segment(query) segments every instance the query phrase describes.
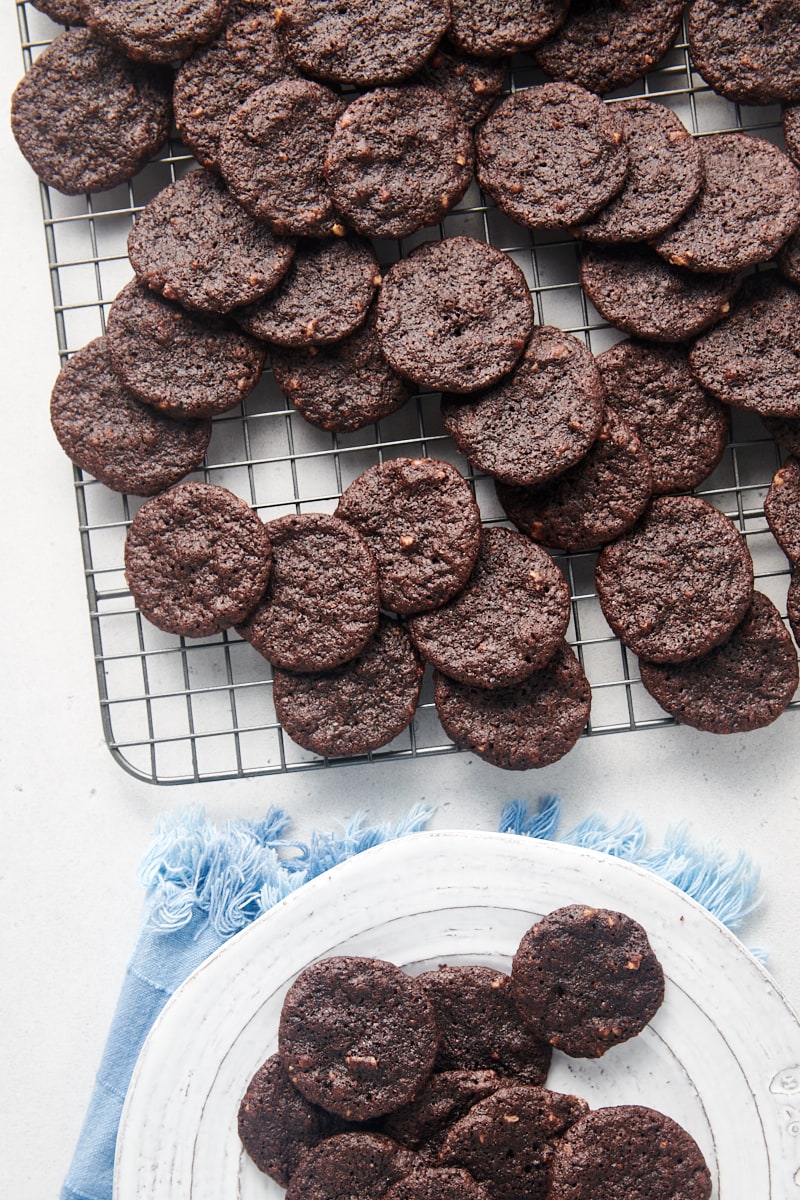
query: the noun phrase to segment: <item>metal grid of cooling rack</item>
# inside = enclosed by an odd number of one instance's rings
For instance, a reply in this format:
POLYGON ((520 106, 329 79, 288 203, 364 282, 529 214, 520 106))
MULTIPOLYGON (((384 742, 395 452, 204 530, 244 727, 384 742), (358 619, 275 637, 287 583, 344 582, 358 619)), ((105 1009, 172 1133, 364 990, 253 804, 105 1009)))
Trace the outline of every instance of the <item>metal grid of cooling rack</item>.
MULTIPOLYGON (((173 638, 148 625, 135 609, 122 572, 126 530, 141 500, 113 493, 76 469, 75 491, 103 724, 110 751, 125 770, 146 781, 167 784, 263 775, 337 765, 305 752, 284 736, 274 715, 269 665, 232 631, 197 641, 173 638)), ((389 456, 435 454, 455 464, 471 481, 486 524, 504 522, 490 480, 471 471, 442 429, 437 396, 420 394, 402 411, 359 433, 336 436, 312 428, 289 406, 267 370, 258 387, 240 408, 217 419, 205 466, 193 476, 226 486, 249 502, 265 521, 288 512, 333 511, 342 489, 365 468, 389 456)), ((136 213, 160 190, 195 164, 175 137, 131 183, 94 197, 68 198, 41 186, 42 209, 61 361, 103 332, 108 306, 132 275, 125 243, 136 213)), ((475 184, 441 226, 400 243, 375 243, 384 266, 426 239, 463 233, 485 240, 508 252, 524 271, 534 298, 538 320, 581 335, 595 355, 619 339, 585 299, 577 278, 577 245, 568 237, 528 233, 487 205, 475 184)), ((639 683, 636 661, 612 635, 600 611, 594 591, 595 554, 555 555, 570 585, 572 612, 567 638, 576 651, 592 685, 592 716, 584 736, 673 725, 639 683)), ((756 416, 734 411, 731 439, 722 462, 698 492, 733 518, 746 539, 755 564, 756 584, 785 614, 789 567, 764 521, 763 498, 782 456, 756 416)), ((742 108, 715 95, 692 70, 683 36, 645 81, 612 96, 648 95, 673 108, 694 135, 744 128, 782 144, 779 108, 742 108)), ((385 761, 457 752, 438 724, 428 677, 413 726, 387 747, 358 761, 385 761)), ((17 4, 25 69, 59 30, 23 0, 17 4)), ((508 85, 515 90, 544 80, 527 58, 514 59, 508 85)))

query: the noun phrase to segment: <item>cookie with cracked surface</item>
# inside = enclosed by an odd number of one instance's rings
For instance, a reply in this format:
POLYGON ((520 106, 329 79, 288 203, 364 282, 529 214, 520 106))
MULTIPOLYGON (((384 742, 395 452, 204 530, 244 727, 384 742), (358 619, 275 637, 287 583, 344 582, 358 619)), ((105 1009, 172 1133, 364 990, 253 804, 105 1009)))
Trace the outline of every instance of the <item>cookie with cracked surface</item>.
POLYGON ((594 577, 601 610, 616 636, 642 659, 659 663, 680 663, 706 653, 726 640, 746 614, 752 600, 754 576, 752 560, 744 538, 730 518, 698 496, 656 496, 636 526, 600 552, 594 577))
POLYGON ((800 224, 800 170, 779 147, 761 138, 741 133, 713 134, 702 139, 703 185, 696 201, 676 225, 651 242, 661 256, 674 265, 705 273, 734 272, 770 260, 800 224))
POLYGON ((640 663, 641 683, 660 706, 680 723, 702 731, 720 734, 742 733, 768 726, 784 712, 798 687, 798 657, 793 641, 774 604, 763 594, 755 592, 751 608, 726 642, 702 656, 681 664, 640 663))
POLYGON ((548 325, 535 328, 523 355, 511 374, 488 390, 468 397, 448 395, 442 397, 443 424, 471 465, 503 481, 521 486, 532 486, 553 478, 586 456, 600 429, 605 398, 602 380, 593 356, 584 343, 570 334, 548 325))
POLYGON ((445 40, 439 45, 430 61, 408 81, 432 88, 453 103, 461 119, 471 128, 486 116, 494 101, 501 94, 508 72, 507 62, 503 59, 481 58, 462 52, 445 40))
POLYGON ((450 23, 450 6, 448 0, 352 0, 346 5, 331 5, 328 0, 283 0, 276 12, 277 31, 284 51, 300 72, 317 79, 368 88, 400 81, 410 76, 430 58, 450 23))
POLYGON ((558 31, 533 51, 536 62, 547 73, 557 79, 569 80, 599 94, 604 94, 643 78, 664 56, 673 44, 679 29, 686 0, 572 0, 566 19, 558 31))
POLYGON ((266 222, 274 232, 282 235, 321 237, 345 232, 329 194, 323 171, 325 147, 346 102, 330 89, 310 80, 291 78, 278 80, 252 92, 228 119, 218 149, 218 168, 234 196, 251 215, 266 222))
POLYGON ((642 339, 670 343, 684 342, 713 325, 730 311, 731 299, 740 283, 736 275, 728 274, 701 274, 672 264, 644 245, 589 246, 581 257, 580 278, 584 291, 600 314, 616 328, 642 339))
POLYGON ((284 1068, 278 1055, 274 1054, 261 1065, 250 1081, 238 1109, 237 1124, 239 1137, 246 1152, 259 1169, 283 1187, 287 1186, 304 1153, 324 1139, 340 1131, 341 1122, 322 1108, 307 1101, 294 1086, 284 1068))
POLYGON ((401 408, 413 395, 413 388, 390 367, 382 353, 375 329, 376 313, 374 306, 369 310, 366 320, 352 334, 330 345, 297 349, 274 347, 271 354, 271 365, 277 383, 287 397, 309 423, 326 431, 351 432, 376 422, 401 408))
POLYGON ((132 280, 119 294, 109 309, 107 324, 107 343, 113 369, 124 384, 143 401, 172 416, 188 418, 209 417, 232 409, 250 393, 260 378, 265 359, 264 347, 222 318, 188 311, 159 295, 137 280, 132 280))
POLYGON ((271 549, 267 531, 255 512, 245 502, 221 486, 185 481, 146 501, 136 514, 127 533, 124 555, 126 580, 139 609, 150 622, 165 632, 190 637, 205 637, 239 623, 254 608, 268 583, 271 564, 271 549))
POLYGON ((694 341, 689 352, 690 369, 700 385, 724 403, 754 411, 763 417, 800 418, 800 358, 797 352, 797 332, 800 319, 800 291, 776 272, 764 272, 746 280, 733 310, 727 318, 694 341))
POLYGON ((69 29, 58 35, 34 62, 13 93, 11 105, 11 127, 20 150, 38 177, 46 184, 67 195, 101 192, 130 179, 168 139, 172 114, 171 79, 164 70, 128 61, 116 50, 99 42, 87 29, 69 29))
POLYGON ((550 1196, 555 1200, 583 1200, 600 1195, 615 1200, 708 1200, 712 1190, 711 1176, 699 1146, 685 1129, 666 1115, 644 1106, 622 1105, 595 1109, 573 1125, 556 1147, 550 1170, 550 1196))
POLYGON ((222 26, 228 16, 231 0, 194 0, 188 5, 185 0, 81 0, 81 11, 86 25, 101 39, 118 48, 127 58, 161 64, 169 64, 185 58, 198 46, 210 40, 222 26))
POLYGON ((720 461, 727 445, 730 428, 730 411, 700 386, 691 374, 686 350, 682 347, 626 340, 597 355, 596 363, 604 384, 609 403, 640 438, 652 466, 654 494, 691 490, 709 475, 720 461))
POLYGON ((218 157, 219 145, 227 120, 250 95, 261 87, 296 73, 281 51, 275 32, 272 8, 245 0, 234 0, 229 19, 213 40, 200 47, 181 64, 175 76, 173 94, 175 121, 183 141, 202 165, 214 171, 219 171, 218 157))
MULTIPOLYGON (((408 632, 424 659, 450 677, 472 686, 486 688, 511 687, 545 665, 557 650, 567 630, 570 613, 569 591, 563 575, 546 550, 520 534, 501 527, 483 529, 479 553, 472 573, 461 591, 449 602, 433 611, 413 616, 407 623, 408 632)), ((488 1063, 450 1063, 454 1065, 492 1066, 488 1063)))
POLYGON ((379 1129, 388 1136, 415 1151, 427 1162, 436 1161, 441 1143, 451 1125, 468 1111, 475 1103, 496 1091, 503 1083, 503 1078, 491 1069, 438 1071, 436 1068, 412 1101, 381 1119, 379 1129))
POLYGON ((343 491, 335 515, 353 525, 368 541, 378 564, 382 608, 405 615, 426 611, 444 604, 464 586, 477 559, 481 534, 480 514, 469 484, 453 465, 434 458, 409 459, 401 456, 368 468, 343 491))
POLYGON ((424 972, 417 978, 433 1008, 440 1036, 435 1069, 442 1071, 466 1071, 491 1070, 499 1076, 513 1076, 515 1081, 539 1086, 545 1082, 551 1061, 551 1047, 540 1039, 535 1038, 521 1020, 514 1001, 510 975, 483 965, 444 966, 424 972))
POLYGON ((572 1057, 600 1057, 611 1047, 636 1036, 654 1016, 664 999, 664 973, 642 926, 625 913, 573 903, 548 913, 525 933, 514 956, 511 974, 514 993, 521 1017, 536 1035, 572 1057))
POLYGON ((507 216, 531 229, 567 229, 588 220, 612 200, 623 188, 629 166, 622 121, 595 95, 572 83, 553 82, 524 89, 504 97, 482 125, 476 137, 477 176, 481 187, 507 216))
POLYGON ((333 956, 321 959, 302 970, 287 991, 280 1014, 278 1034, 279 1055, 290 1079, 307 1099, 348 1120, 367 1120, 396 1110, 415 1096, 431 1074, 438 1044, 438 1034, 432 1008, 419 983, 393 964, 379 959, 354 956, 333 956))
POLYGON ((377 88, 356 98, 339 117, 325 151, 324 174, 333 203, 349 227, 362 235, 376 238, 401 239, 422 228, 439 223, 465 193, 473 177, 473 146, 470 128, 460 117, 454 105, 439 92, 421 85, 377 88))
POLYGON ((763 0, 695 0, 688 8, 688 43, 693 66, 714 91, 732 101, 761 105, 800 100, 800 29, 794 5, 763 0))
POLYGON ((665 106, 643 97, 636 97, 615 103, 614 111, 622 122, 629 159, 627 176, 621 191, 590 221, 577 226, 572 231, 578 238, 600 242, 629 242, 646 241, 661 234, 679 220, 697 197, 703 181, 703 162, 699 145, 677 115, 665 106))
POLYGON ((465 394, 481 390, 511 371, 522 354, 534 327, 532 298, 522 271, 506 253, 468 236, 457 236, 420 246, 406 258, 390 266, 378 295, 377 331, 383 354, 396 372, 424 388, 465 394))
POLYGON ((221 313, 251 303, 275 288, 288 271, 294 255, 294 242, 277 236, 262 222, 257 221, 240 206, 220 179, 201 168, 179 179, 158 193, 139 214, 127 242, 129 260, 138 278, 154 291, 191 309, 221 313))
POLYGON ((358 656, 332 671, 300 674, 273 669, 273 695, 277 717, 288 736, 302 747, 324 757, 362 756, 387 744, 406 729, 414 717, 422 683, 423 665, 405 630, 396 621, 382 617, 375 635, 358 656))
POLYGON ((268 588, 257 605, 237 631, 271 663, 287 671, 304 672, 330 670, 358 655, 378 628, 379 600, 377 565, 364 539, 350 526, 332 516, 318 512, 280 517, 265 524, 272 548, 272 570, 268 588))
POLYGON ((50 404, 51 424, 61 447, 75 464, 114 491, 145 496, 154 495, 176 483, 202 463, 211 437, 212 428, 210 420, 176 421, 140 401, 120 382, 109 361, 106 339, 101 337, 94 340, 71 357, 61 369, 52 392, 50 404))
POLYGON ((591 688, 582 667, 567 643, 563 642, 547 665, 514 687, 489 690, 472 687, 450 679, 438 671, 434 671, 434 702, 442 727, 455 744, 500 768, 508 770, 529 770, 549 765, 559 760, 576 744, 588 721, 591 703, 591 688))
POLYGON ((794 457, 789 457, 774 475, 764 501, 764 513, 770 529, 781 548, 794 567, 800 563, 800 460, 794 457))
POLYGON ((569 0, 502 0, 501 4, 493 0, 451 0, 451 25, 449 36, 455 45, 464 52, 482 57, 505 56, 531 49, 553 33, 562 25, 569 7, 569 0))
POLYGON ((513 486, 498 480, 495 485, 498 500, 509 518, 524 534, 545 545, 572 553, 589 550, 613 540, 631 528, 645 509, 652 494, 652 467, 642 441, 608 403, 604 410, 603 423, 593 446, 581 461, 547 483, 531 488, 513 486))

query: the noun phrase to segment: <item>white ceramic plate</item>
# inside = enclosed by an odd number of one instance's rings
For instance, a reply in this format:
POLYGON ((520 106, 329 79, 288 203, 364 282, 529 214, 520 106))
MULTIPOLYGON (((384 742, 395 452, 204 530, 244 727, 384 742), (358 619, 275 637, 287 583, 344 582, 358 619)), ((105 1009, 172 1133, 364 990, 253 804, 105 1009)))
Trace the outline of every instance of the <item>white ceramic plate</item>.
POLYGON ((280 1200, 282 1190, 254 1167, 242 1151, 237 1134, 237 1109, 251 1075, 276 1046, 278 1017, 285 991, 299 970, 318 957, 346 953, 386 958, 415 973, 442 963, 482 962, 507 970, 522 933, 547 911, 576 901, 625 911, 643 924, 667 975, 665 1002, 649 1027, 638 1037, 595 1060, 571 1060, 556 1052, 547 1086, 583 1095, 592 1105, 640 1102, 669 1114, 692 1133, 706 1156, 719 1200, 800 1200, 800 1023, 765 972, 726 929, 682 893, 650 873, 598 853, 509 834, 445 831, 417 834, 365 852, 300 889, 222 947, 181 986, 157 1020, 137 1064, 121 1122, 115 1176, 115 1200, 280 1200))

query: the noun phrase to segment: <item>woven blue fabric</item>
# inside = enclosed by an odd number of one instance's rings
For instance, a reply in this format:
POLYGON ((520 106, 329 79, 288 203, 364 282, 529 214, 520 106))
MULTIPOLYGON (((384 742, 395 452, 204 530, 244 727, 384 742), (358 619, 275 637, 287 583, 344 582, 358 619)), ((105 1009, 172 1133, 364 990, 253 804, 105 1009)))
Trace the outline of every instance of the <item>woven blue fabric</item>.
MULTIPOLYGON (((315 832, 307 844, 288 839, 289 816, 274 808, 259 822, 236 821, 216 828, 197 807, 163 818, 139 872, 147 897, 141 932, 129 963, 73 1161, 61 1193, 61 1200, 111 1200, 116 1136, 128 1085, 142 1044, 164 1004, 184 979, 227 939, 308 880, 371 846, 424 829, 433 810, 419 805, 394 825, 368 826, 358 817, 338 832, 315 832)), ((756 904, 757 871, 742 853, 729 860, 716 846, 698 848, 690 844, 682 828, 669 832, 661 849, 647 850, 644 826, 630 816, 610 825, 600 816, 591 816, 557 840, 606 852, 653 870, 689 894, 731 928, 736 928, 756 904)), ((549 840, 557 837, 561 802, 546 795, 532 814, 521 801, 504 806, 499 823, 500 832, 549 840)))

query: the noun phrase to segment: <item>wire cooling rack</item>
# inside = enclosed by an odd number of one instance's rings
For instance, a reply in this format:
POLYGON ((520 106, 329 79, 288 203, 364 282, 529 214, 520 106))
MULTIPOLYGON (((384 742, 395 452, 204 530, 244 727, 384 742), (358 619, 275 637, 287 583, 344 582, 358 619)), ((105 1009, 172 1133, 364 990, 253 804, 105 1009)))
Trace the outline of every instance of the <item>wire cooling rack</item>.
MULTIPOLYGON (((233 632, 190 641, 163 634, 139 616, 125 583, 122 551, 127 528, 141 500, 113 493, 76 468, 75 491, 103 726, 111 753, 128 772, 153 783, 170 784, 272 774, 337 765, 302 750, 283 734, 274 714, 269 664, 233 632)), ((505 523, 490 480, 471 471, 443 431, 437 396, 420 394, 400 412, 358 433, 331 436, 310 426, 289 406, 268 372, 241 407, 216 419, 205 467, 191 477, 224 485, 249 502, 265 521, 292 512, 333 511, 343 488, 365 468, 387 457, 436 455, 453 463, 471 480, 485 523, 505 523)), ((131 183, 93 197, 66 197, 41 185, 43 219, 61 361, 104 331, 108 306, 132 275, 125 244, 136 213, 165 186, 196 164, 175 136, 158 156, 131 183)), ((576 333, 596 355, 620 338, 588 303, 578 282, 576 244, 569 238, 527 232, 493 209, 474 184, 459 207, 438 227, 399 243, 375 243, 384 266, 423 240, 466 233, 505 249, 524 271, 532 292, 539 321, 576 333)), ((636 661, 613 636, 600 611, 594 588, 595 554, 555 555, 569 583, 572 608, 568 637, 592 684, 592 715, 584 737, 674 724, 641 687, 636 661)), ((757 417, 734 409, 731 439, 721 464, 697 492, 729 515, 744 534, 755 564, 756 586, 773 600, 785 617, 789 567, 766 525, 762 500, 782 456, 757 417)), ((696 136, 743 128, 782 144, 779 107, 743 108, 714 95, 691 68, 684 36, 645 80, 608 98, 645 94, 671 107, 696 136)), ((430 679, 426 677, 420 706, 412 726, 387 747, 357 761, 385 761, 458 752, 443 733, 433 705, 430 679)), ((25 69, 59 30, 25 1, 17 5, 25 69)), ((517 90, 545 79, 522 55, 513 61, 508 86, 517 90)))

